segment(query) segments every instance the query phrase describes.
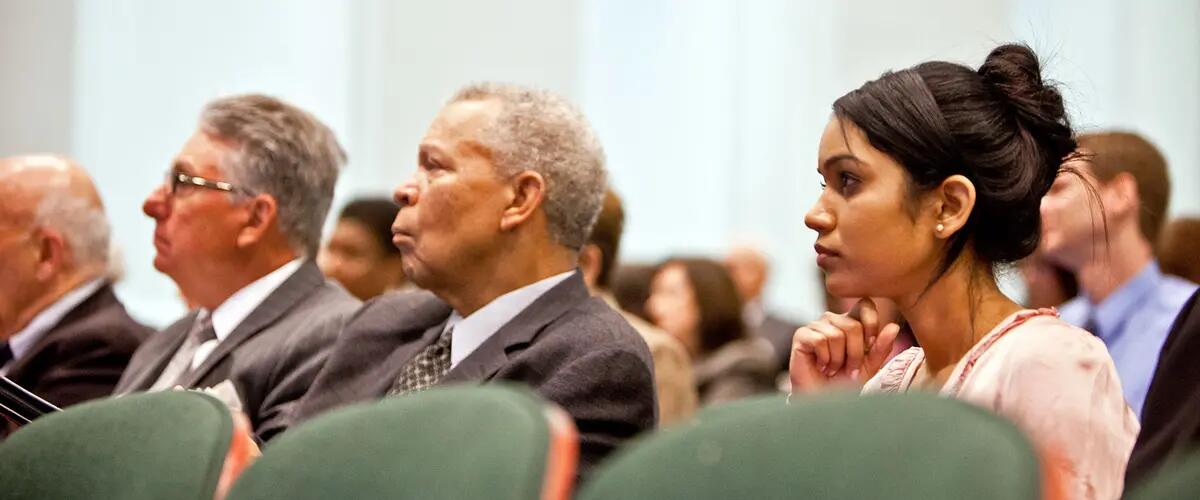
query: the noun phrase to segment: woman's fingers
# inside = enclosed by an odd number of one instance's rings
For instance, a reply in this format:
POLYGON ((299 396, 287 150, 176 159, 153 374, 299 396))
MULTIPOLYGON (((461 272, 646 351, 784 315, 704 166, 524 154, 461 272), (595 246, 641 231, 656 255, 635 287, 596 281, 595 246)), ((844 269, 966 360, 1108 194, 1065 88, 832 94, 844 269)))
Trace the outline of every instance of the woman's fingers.
POLYGON ((845 315, 833 315, 827 312, 827 318, 830 323, 839 330, 844 341, 845 361, 843 366, 846 372, 850 372, 860 368, 866 352, 867 341, 864 334, 864 326, 858 321, 845 315))
POLYGON ((825 376, 821 371, 823 367, 819 366, 819 352, 825 344, 824 336, 808 327, 803 327, 794 332, 792 350, 789 365, 789 377, 794 391, 808 392, 818 389, 825 384, 825 376))
POLYGON ((891 351, 901 329, 899 325, 895 323, 888 323, 880 332, 869 352, 867 362, 875 372, 882 367, 891 351))
POLYGON ((869 347, 879 333, 879 316, 877 306, 871 298, 867 297, 860 300, 856 304, 849 312, 847 316, 853 319, 857 320, 861 323, 866 344, 869 347))
POLYGON ((816 321, 809 325, 811 329, 823 335, 825 340, 824 344, 829 354, 827 362, 821 364, 822 373, 828 376, 834 376, 842 367, 846 357, 845 338, 846 336, 844 332, 825 318, 816 321))

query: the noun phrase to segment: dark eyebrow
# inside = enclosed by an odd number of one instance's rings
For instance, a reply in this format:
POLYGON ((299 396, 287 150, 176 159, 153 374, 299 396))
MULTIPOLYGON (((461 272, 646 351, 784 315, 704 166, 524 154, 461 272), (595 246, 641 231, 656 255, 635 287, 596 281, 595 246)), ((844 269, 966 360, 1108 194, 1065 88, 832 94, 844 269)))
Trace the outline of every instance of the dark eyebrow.
POLYGON ((837 163, 843 160, 848 160, 853 162, 856 164, 864 164, 864 162, 852 154, 846 153, 842 153, 830 157, 824 160, 824 161, 818 168, 818 173, 819 173, 837 163))

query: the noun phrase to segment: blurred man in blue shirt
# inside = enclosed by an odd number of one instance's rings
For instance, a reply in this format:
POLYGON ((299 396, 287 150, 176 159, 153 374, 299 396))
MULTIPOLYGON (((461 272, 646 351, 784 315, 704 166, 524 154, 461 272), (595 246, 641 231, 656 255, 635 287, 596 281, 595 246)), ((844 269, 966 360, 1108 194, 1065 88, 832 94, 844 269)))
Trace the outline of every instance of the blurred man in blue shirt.
POLYGON ((1060 175, 1042 203, 1042 246, 1048 258, 1073 272, 1078 280, 1081 294, 1059 308, 1063 319, 1090 331, 1105 342, 1116 365, 1127 402, 1139 416, 1166 336, 1180 309, 1197 287, 1194 283, 1162 273, 1153 257, 1153 247, 1165 219, 1169 200, 1170 184, 1165 159, 1153 145, 1139 135, 1123 132, 1083 134, 1078 140, 1083 157, 1067 164, 1080 175, 1060 175), (1084 178, 1094 187, 1094 195, 1085 183, 1084 178))

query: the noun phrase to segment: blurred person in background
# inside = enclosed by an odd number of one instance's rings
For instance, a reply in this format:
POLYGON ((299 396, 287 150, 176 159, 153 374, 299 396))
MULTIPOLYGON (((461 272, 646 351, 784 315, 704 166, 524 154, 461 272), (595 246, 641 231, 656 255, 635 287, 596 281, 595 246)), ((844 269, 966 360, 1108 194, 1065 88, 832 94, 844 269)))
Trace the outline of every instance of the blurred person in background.
POLYGON ((630 325, 642 336, 650 350, 654 367, 655 384, 659 409, 659 426, 666 426, 689 418, 695 411, 697 404, 697 396, 691 359, 683 345, 675 338, 642 318, 621 309, 611 292, 612 276, 616 266, 624 223, 624 212, 620 198, 610 188, 605 195, 597 221, 593 228, 588 243, 580 250, 579 267, 590 290, 623 315, 630 325))
POLYGON ((716 261, 700 258, 672 258, 660 265, 652 278, 650 296, 646 304, 647 311, 655 324, 677 339, 686 347, 694 362, 696 384, 702 406, 728 401, 775 390, 776 363, 773 350, 765 340, 749 335, 741 315, 742 305, 735 286, 726 269, 716 261))
POLYGON ((646 302, 650 295, 650 286, 657 266, 651 263, 635 262, 621 262, 613 272, 611 291, 621 310, 649 322, 654 323, 646 311, 646 302))
POLYGON ((1171 220, 1163 229, 1156 247, 1157 259, 1163 273, 1180 277, 1194 283, 1200 283, 1200 218, 1192 217, 1184 217, 1171 220))
POLYGON ((997 267, 1028 257, 1039 245, 1039 205, 1077 147, 1059 90, 1043 80, 1038 57, 1024 45, 1003 45, 993 50, 978 69, 940 60, 885 74, 834 101, 832 116, 821 138, 816 166, 823 180, 821 195, 805 216, 805 225, 817 233, 815 248, 830 294, 841 297, 886 297, 894 302, 920 344, 886 361, 901 326, 879 322, 876 303, 863 298, 847 315, 829 312, 795 332, 790 370, 793 405, 805 394, 838 386, 861 386, 864 393, 901 393, 923 389, 968 401, 1012 419, 1039 446, 1053 451, 1047 465, 1063 478, 1068 498, 1115 500, 1122 494, 1125 468, 1139 424, 1124 400, 1116 370, 1101 340, 1057 317, 1053 310, 1025 309, 1002 293, 996 278, 997 267))
POLYGON ((1092 333, 1104 341, 1117 369, 1126 400, 1139 416, 1166 336, 1181 307, 1196 289, 1195 283, 1162 273, 1153 254, 1153 245, 1157 240, 1168 209, 1170 185, 1166 162, 1155 146, 1141 136, 1125 132, 1082 133, 1078 138, 1081 157, 1067 165, 1079 172, 1081 176, 1059 176, 1042 202, 1042 249, 1047 260, 1074 272, 1081 294, 1058 308, 1063 319, 1092 333), (1093 185, 1100 203, 1088 198, 1090 191, 1084 181, 1093 185))
POLYGON ((770 275, 770 266, 766 255, 758 249, 747 245, 740 245, 733 248, 725 257, 724 264, 734 282, 743 303, 742 315, 750 333, 767 340, 773 348, 780 371, 786 371, 789 358, 792 335, 799 326, 765 308, 764 291, 770 275))
POLYGON ((387 291, 404 287, 407 282, 403 272, 399 250, 392 243, 391 226, 399 209, 395 203, 385 198, 361 198, 350 201, 342 210, 332 233, 318 257, 318 265, 327 276, 337 281, 359 300, 366 301, 387 291))
POLYGON ((1019 262, 1018 267, 1022 279, 1026 288, 1026 295, 1025 306, 1034 309, 1057 307, 1076 297, 1078 293, 1078 284, 1073 273, 1049 260, 1039 251, 1019 262))
POLYGON ((52 156, 26 156, 0 159, 0 361, 1 374, 60 408, 111 394, 137 347, 152 331, 131 318, 113 290, 110 227, 100 196, 88 174, 71 160, 52 156))

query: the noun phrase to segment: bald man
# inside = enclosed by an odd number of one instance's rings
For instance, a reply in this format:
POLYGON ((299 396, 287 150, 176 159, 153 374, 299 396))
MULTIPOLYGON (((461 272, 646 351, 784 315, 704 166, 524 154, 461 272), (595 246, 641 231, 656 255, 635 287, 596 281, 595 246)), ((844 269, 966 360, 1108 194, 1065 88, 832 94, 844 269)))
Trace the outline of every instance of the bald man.
POLYGON ((0 159, 0 373, 60 407, 111 394, 131 356, 150 331, 130 317, 105 278, 109 269, 109 225, 95 185, 81 168, 67 159, 49 156, 28 156, 0 159))
POLYGON ((756 248, 742 245, 734 247, 726 256, 724 263, 743 301, 743 317, 748 329, 770 342, 776 355, 777 362, 781 370, 786 371, 790 355, 792 336, 799 326, 766 310, 764 305, 763 294, 769 273, 769 264, 766 256, 756 248))

